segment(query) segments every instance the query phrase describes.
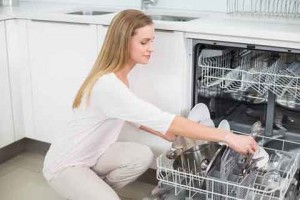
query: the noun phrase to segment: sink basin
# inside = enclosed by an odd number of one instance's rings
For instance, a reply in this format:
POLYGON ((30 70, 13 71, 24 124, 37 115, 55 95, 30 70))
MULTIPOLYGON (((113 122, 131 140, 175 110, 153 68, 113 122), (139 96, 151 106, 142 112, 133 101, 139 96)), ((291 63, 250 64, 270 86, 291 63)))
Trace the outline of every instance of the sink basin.
POLYGON ((190 17, 175 16, 165 15, 148 15, 154 20, 168 21, 181 22, 185 22, 190 21, 198 18, 190 17))
POLYGON ((113 12, 103 11, 95 11, 87 10, 83 10, 81 11, 76 11, 67 13, 67 14, 80 15, 103 15, 112 13, 113 12))
MULTIPOLYGON (((196 19, 198 18, 190 17, 175 16, 167 15, 149 15, 153 20, 170 21, 180 22, 184 22, 196 19)), ((101 15, 110 14, 114 12, 105 11, 101 11, 85 10, 79 10, 81 11, 76 11, 67 13, 65 14, 80 15, 88 15, 86 16, 101 15)))

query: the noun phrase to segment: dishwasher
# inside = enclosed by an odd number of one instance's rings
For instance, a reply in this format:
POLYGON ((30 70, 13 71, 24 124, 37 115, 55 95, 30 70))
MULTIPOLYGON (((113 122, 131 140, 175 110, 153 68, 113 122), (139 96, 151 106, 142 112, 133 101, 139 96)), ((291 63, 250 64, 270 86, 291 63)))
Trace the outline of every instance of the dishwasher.
POLYGON ((269 155, 268 163, 262 168, 249 171, 242 176, 236 172, 240 155, 226 147, 222 147, 222 154, 216 159, 208 172, 204 174, 197 170, 195 163, 189 163, 186 168, 175 167, 174 160, 167 158, 165 152, 157 158, 157 177, 160 187, 170 191, 169 196, 165 195, 162 199, 195 200, 193 199, 224 200, 246 199, 253 200, 295 200, 300 198, 299 191, 300 184, 299 175, 300 129, 300 50, 246 44, 212 41, 193 39, 192 51, 193 64, 193 92, 192 106, 202 103, 207 106, 214 124, 218 124, 225 119, 229 122, 232 131, 238 134, 250 134, 253 123, 260 121, 263 133, 256 138, 259 144, 269 155))

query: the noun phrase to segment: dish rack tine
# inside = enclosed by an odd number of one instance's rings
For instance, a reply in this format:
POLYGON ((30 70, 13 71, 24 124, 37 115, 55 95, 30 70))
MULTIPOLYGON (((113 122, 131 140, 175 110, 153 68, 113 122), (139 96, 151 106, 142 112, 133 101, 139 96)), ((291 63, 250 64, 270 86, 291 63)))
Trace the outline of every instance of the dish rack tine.
POLYGON ((286 17, 300 17, 299 0, 233 0, 227 0, 227 13, 231 15, 242 15, 261 16, 265 16, 286 17))

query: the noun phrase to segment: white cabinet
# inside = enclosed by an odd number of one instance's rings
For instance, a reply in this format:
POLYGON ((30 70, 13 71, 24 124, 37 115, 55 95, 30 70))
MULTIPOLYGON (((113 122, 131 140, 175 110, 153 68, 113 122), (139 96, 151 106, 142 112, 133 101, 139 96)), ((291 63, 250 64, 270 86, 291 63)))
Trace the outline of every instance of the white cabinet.
POLYGON ((33 130, 27 136, 31 138, 48 142, 52 142, 54 138, 59 137, 63 132, 64 127, 72 116, 72 102, 80 86, 92 67, 97 55, 97 26, 95 25, 68 23, 47 22, 37 21, 30 21, 28 24, 28 42, 30 57, 30 62, 32 86, 32 112, 33 130))
POLYGON ((154 51, 151 56, 149 64, 145 65, 136 65, 130 75, 130 87, 138 96, 157 106, 163 110, 176 114, 183 114, 186 108, 185 102, 184 102, 186 91, 186 82, 188 79, 188 67, 186 63, 186 59, 187 53, 186 53, 184 33, 183 32, 163 31, 155 30, 154 51))
POLYGON ((98 39, 97 43, 98 47, 98 51, 99 53, 101 49, 106 35, 108 28, 108 26, 104 25, 98 25, 97 28, 97 35, 98 39))
POLYGON ((12 103, 13 116, 14 126, 15 140, 18 140, 24 138, 27 131, 25 128, 30 124, 24 116, 24 112, 28 116, 32 111, 30 101, 31 103, 31 86, 30 77, 29 58, 29 54, 27 46, 27 38, 26 25, 27 20, 14 19, 14 20, 5 20, 6 30, 7 47, 8 57, 9 73, 11 89, 12 103))
POLYGON ((11 102, 11 97, 10 86, 8 68, 6 43, 6 39, 5 26, 4 22, 0 22, 0 90, 1 94, 0 103, 0 148, 5 146, 11 143, 15 140, 14 137, 14 131, 13 120, 11 102))
MULTIPOLYGON (((190 96, 189 91, 187 91, 187 87, 190 75, 189 68, 186 61, 187 56, 185 39, 184 37, 184 33, 180 32, 164 31, 156 30, 154 44, 154 51, 151 57, 150 63, 146 65, 136 65, 130 75, 130 88, 139 97, 155 105, 162 110, 179 115, 181 114, 185 114, 190 105, 186 100, 186 96, 190 96)), ((140 133, 135 129, 129 126, 125 126, 120 136, 119 140, 126 141, 134 141, 146 144, 151 147, 157 157, 161 153, 169 148, 170 143, 150 134, 144 132, 140 133)))

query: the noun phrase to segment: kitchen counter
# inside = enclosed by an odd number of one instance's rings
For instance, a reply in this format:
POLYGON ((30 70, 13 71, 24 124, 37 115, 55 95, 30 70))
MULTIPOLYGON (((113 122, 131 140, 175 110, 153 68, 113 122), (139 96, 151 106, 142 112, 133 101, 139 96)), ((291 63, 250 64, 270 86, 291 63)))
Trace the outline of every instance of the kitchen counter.
MULTIPOLYGON (((157 29, 186 32, 186 38, 193 38, 223 41, 226 36, 226 41, 230 41, 239 43, 241 42, 253 44, 257 44, 267 46, 273 46, 300 49, 300 20, 298 19, 275 18, 243 17, 233 17, 223 13, 187 11, 150 9, 147 13, 150 14, 162 14, 180 16, 198 17, 198 19, 186 22, 177 22, 154 20, 157 29)), ((43 3, 21 2, 20 5, 13 7, 0 7, 0 20, 15 19, 43 20, 48 21, 53 21, 91 24, 108 25, 115 14, 115 13, 103 15, 92 16, 88 16, 65 14, 69 12, 83 10, 96 10, 117 12, 127 8, 121 7, 100 7, 81 5, 60 4, 50 3, 43 3)))

